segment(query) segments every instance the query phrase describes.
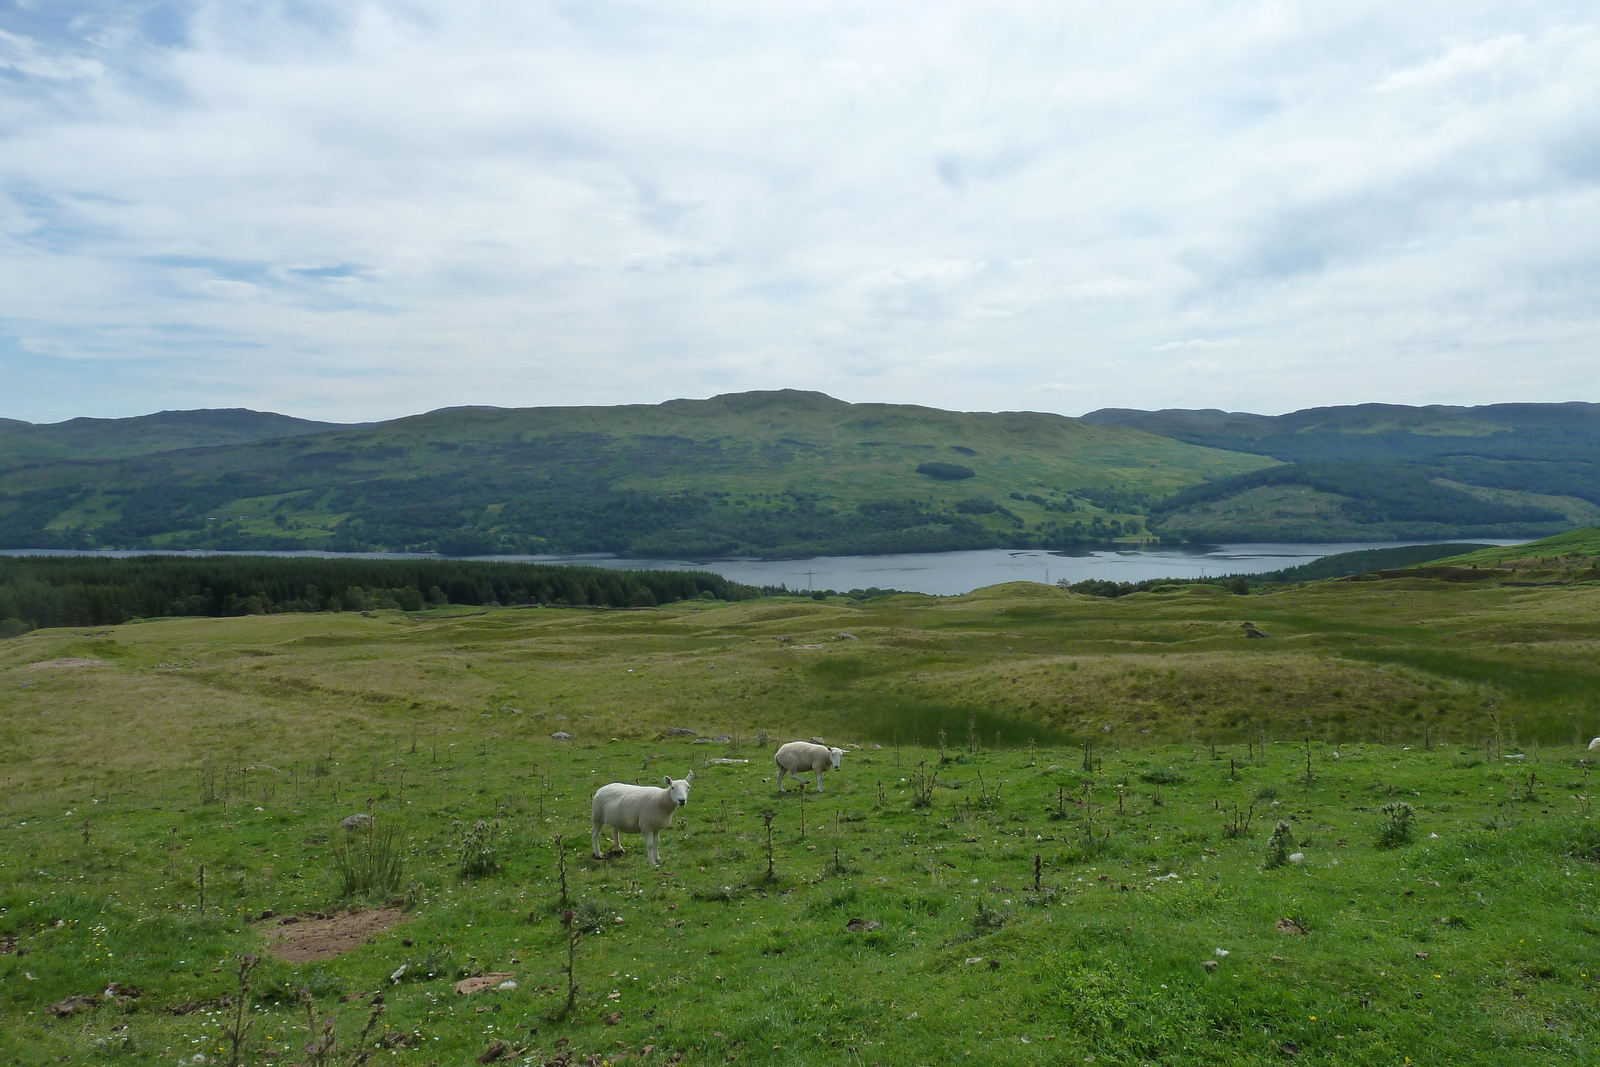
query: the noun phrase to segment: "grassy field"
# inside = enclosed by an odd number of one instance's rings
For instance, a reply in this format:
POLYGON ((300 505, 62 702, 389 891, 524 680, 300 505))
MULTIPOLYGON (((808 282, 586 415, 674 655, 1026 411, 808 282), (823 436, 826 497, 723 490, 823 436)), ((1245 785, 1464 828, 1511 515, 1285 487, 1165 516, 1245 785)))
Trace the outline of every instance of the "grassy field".
POLYGON ((1102 600, 1020 583, 948 599, 702 601, 644 611, 470 609, 170 620, 34 633, 0 643, 0 1062, 229 1063, 240 957, 260 953, 277 918, 393 899, 405 921, 326 961, 291 964, 266 955, 251 976, 239 1063, 470 1063, 504 1043, 498 1062, 854 1063, 858 1065, 1259 1062, 1568 1064, 1598 1058, 1600 842, 1581 742, 1600 732, 1594 653, 1600 630, 1600 586, 1526 587, 1411 579, 1330 583, 1243 597, 1200 586, 1102 600), (694 790, 651 870, 636 836, 620 858, 588 858, 588 797, 598 783, 679 777, 694 769, 694 790), (776 741, 816 735, 852 749, 821 795, 775 794, 769 755, 776 741), (338 865, 393 832, 400 869, 387 885, 346 894, 338 865), (564 835, 577 995, 570 1013, 556 835, 564 835), (451 983, 475 972, 515 972, 516 988, 458 996, 451 983), (370 810, 376 832, 346 835, 339 820, 370 810), (1414 811, 1406 842, 1388 804, 1414 811), (65 1018, 49 1010, 76 995, 90 999, 65 1018), (669 727, 729 739, 699 745, 669 727))

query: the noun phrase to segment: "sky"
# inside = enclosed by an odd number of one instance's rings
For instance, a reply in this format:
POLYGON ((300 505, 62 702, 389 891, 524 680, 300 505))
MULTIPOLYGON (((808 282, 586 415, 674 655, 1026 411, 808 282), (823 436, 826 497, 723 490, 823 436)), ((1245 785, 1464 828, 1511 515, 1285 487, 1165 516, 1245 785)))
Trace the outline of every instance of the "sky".
POLYGON ((1272 413, 1325 404, 1600 400, 1600 8, 1590 2, 1311 2, 827 0, 563 0, 0 0, 0 416, 37 422, 199 407, 247 407, 333 421, 378 420, 447 406, 650 403, 753 389, 812 388, 845 399, 979 410, 1210 407, 1272 413))

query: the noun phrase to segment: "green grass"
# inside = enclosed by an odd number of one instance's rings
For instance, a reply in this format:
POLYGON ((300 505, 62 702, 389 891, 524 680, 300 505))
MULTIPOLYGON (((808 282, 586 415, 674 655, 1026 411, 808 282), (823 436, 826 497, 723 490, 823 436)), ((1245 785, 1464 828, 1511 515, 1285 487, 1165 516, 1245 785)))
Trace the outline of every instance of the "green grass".
POLYGON ((369 1041, 409 1039, 371 1062, 467 1064, 504 1039, 522 1064, 574 1053, 699 1063, 1007 1064, 1280 1063, 1375 1064, 1569 1064, 1597 1058, 1600 827, 1572 728, 1600 733, 1592 697, 1562 687, 1590 661, 1600 596, 1592 587, 1500 588, 1413 580, 1326 584, 1241 598, 1203 587, 1103 600, 1020 583, 947 600, 902 595, 860 605, 777 599, 629 612, 523 611, 186 619, 30 634, 0 643, 0 932, 26 951, 0 955, 0 1062, 166 1063, 217 1055, 238 958, 263 946, 253 918, 347 904, 339 862, 345 815, 368 810, 395 835, 396 890, 353 884, 349 896, 400 900, 412 918, 335 960, 293 966, 268 958, 256 971, 249 1064, 296 1064, 306 1059, 305 989, 346 1047, 368 1022, 373 991, 385 997, 369 1041), (588 859, 588 798, 598 783, 679 777, 694 768, 694 789, 652 870, 635 835, 619 859, 588 859), (769 753, 777 741, 815 735, 855 747, 820 795, 775 794, 769 753), (567 1015, 555 836, 566 836, 569 887, 579 918, 576 1011, 567 1015), (115 982, 142 992, 59 1020, 46 1007, 115 982), (474 971, 516 971, 518 989, 456 997, 451 982, 474 971), (1490 712, 1521 737, 1525 760, 1485 760, 1490 712), (1382 847, 1386 804, 1412 806, 1411 843, 1382 847), (1305 861, 1264 870, 1279 819, 1305 861), (734 745, 663 738, 672 725, 735 736, 734 745), (772 810, 775 879, 768 882, 764 812, 772 810), (917 780, 936 773, 929 807, 914 807, 917 780), (69 655, 107 666, 30 668, 69 655), (1275 636, 1243 639, 1243 618, 1275 636), (1517 674, 1471 668, 1515 661, 1517 674))

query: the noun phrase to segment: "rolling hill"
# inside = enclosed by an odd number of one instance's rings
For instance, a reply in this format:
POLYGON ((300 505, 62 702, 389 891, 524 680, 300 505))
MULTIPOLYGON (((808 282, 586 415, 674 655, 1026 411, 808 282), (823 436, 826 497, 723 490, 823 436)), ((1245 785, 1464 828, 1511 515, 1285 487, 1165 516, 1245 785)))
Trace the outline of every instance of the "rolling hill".
POLYGON ((0 418, 0 465, 8 466, 29 461, 56 459, 98 459, 140 456, 188 448, 236 444, 308 434, 343 428, 340 424, 318 422, 245 409, 204 409, 185 411, 168 411, 125 419, 77 418, 54 424, 36 424, 0 418))
POLYGON ((639 556, 795 555, 1071 544, 1136 535, 1151 504, 1188 486, 1276 465, 1271 458, 1198 446, 1123 426, 1099 426, 1049 413, 955 413, 909 405, 849 404, 818 393, 783 390, 647 405, 518 409, 454 408, 382 423, 133 455, 0 462, 0 544, 9 547, 427 550, 458 554, 606 551, 639 556))
POLYGON ((1373 540, 1426 538, 1543 536, 1600 521, 1600 404, 1567 403, 1412 407, 1376 404, 1308 409, 1276 417, 1206 410, 1141 411, 1108 408, 1083 416, 1092 425, 1137 428, 1186 443, 1273 458, 1285 465, 1216 479, 1154 504, 1149 528, 1175 540, 1373 540))

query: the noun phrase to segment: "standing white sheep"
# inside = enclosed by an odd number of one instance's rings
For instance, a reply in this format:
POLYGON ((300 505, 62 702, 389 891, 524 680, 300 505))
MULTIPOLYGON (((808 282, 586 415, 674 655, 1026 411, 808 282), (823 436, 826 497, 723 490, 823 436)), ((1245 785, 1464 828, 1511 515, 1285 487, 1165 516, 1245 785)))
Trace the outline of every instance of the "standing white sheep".
POLYGON ((616 849, 621 850, 620 832, 642 833, 645 839, 649 862, 653 865, 660 865, 659 844, 661 830, 670 826, 676 809, 686 805, 693 775, 691 770, 684 780, 673 780, 667 775, 665 787, 642 786, 623 783, 611 783, 598 788, 592 801, 592 852, 595 858, 603 858, 600 848, 602 829, 612 827, 616 849))
POLYGON ((844 753, 843 749, 800 741, 785 743, 775 752, 774 759, 778 769, 778 784, 780 792, 785 791, 784 778, 786 773, 804 786, 806 780, 798 776, 804 771, 814 771, 817 793, 823 792, 823 775, 828 769, 839 770, 844 753))

